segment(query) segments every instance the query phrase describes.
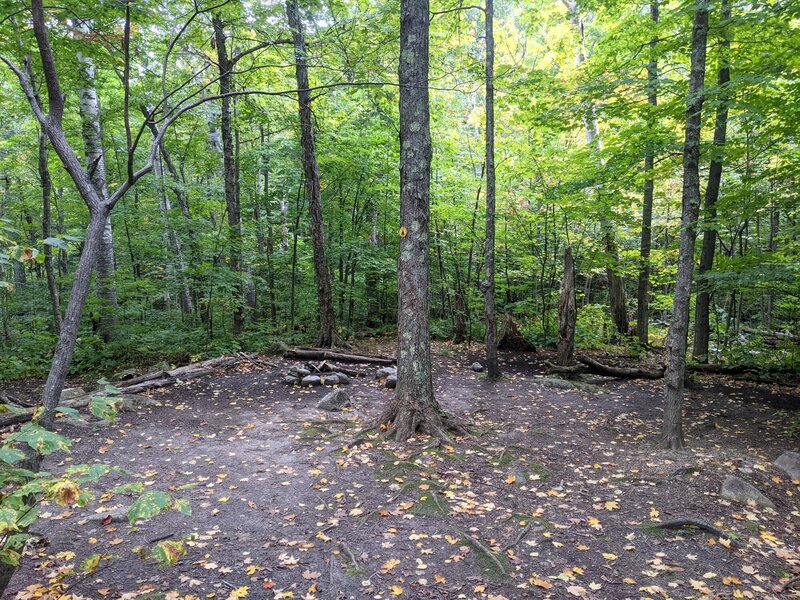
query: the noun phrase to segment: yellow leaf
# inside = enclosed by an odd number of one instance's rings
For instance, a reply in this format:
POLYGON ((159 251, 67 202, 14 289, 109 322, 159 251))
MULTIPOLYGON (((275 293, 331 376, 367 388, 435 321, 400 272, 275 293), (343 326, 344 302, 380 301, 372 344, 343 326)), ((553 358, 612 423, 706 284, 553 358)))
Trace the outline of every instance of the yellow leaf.
POLYGON ((534 586, 539 587, 545 589, 549 589, 553 588, 553 584, 546 580, 536 577, 529 580, 534 586))
POLYGON ((515 483, 516 481, 516 477, 515 475, 510 473, 506 476, 505 481, 507 484, 511 485, 515 483))
POLYGON ((434 576, 434 582, 437 584, 446 584, 447 582, 446 578, 442 575, 441 574, 437 574, 435 575, 434 576))
POLYGON ((658 518, 660 514, 659 511, 654 508, 651 508, 649 513, 650 517, 654 519, 658 518))
POLYGON ((607 560, 616 560, 619 556, 613 553, 602 553, 602 556, 607 560))
POLYGON ((485 592, 486 588, 486 586, 482 584, 481 584, 474 586, 473 592, 476 593, 481 593, 485 592))
POLYGON ((604 504, 605 509, 610 511, 617 510, 619 507, 619 503, 616 501, 606 501, 604 504))
POLYGON ((231 591, 230 595, 228 596, 228 600, 233 600, 247 597, 249 592, 249 587, 245 586, 241 586, 231 591))
POLYGON ((389 559, 381 566, 380 571, 385 574, 389 572, 402 562, 398 559, 389 559))
POLYGON ((78 502, 80 495, 80 487, 74 482, 70 480, 63 480, 55 484, 51 490, 51 494, 59 506, 68 506, 78 502))
POLYGON ((393 585, 389 588, 393 596, 400 596, 402 595, 404 590, 401 586, 395 585, 393 585))
POLYGON ((589 516, 591 517, 588 517, 587 521, 590 526, 591 527, 595 529, 602 529, 602 526, 599 519, 598 518, 589 516))

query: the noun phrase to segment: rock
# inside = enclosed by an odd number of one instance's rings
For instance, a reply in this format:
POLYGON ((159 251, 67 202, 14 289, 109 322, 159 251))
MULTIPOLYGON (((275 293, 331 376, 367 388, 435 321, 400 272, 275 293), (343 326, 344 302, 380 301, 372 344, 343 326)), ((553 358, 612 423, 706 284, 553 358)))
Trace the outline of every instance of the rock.
POLYGON ((145 395, 137 394, 123 394, 118 395, 122 400, 122 410, 133 410, 145 407, 158 405, 159 403, 156 399, 145 395))
POLYGON ((298 367, 296 373, 300 378, 305 377, 311 374, 311 371, 303 367, 298 367))
POLYGON ((384 387, 390 389, 395 389, 397 384, 397 378, 396 373, 395 375, 391 375, 387 378, 385 382, 384 387))
POLYGON ((479 362, 475 362, 471 365, 470 369, 475 372, 480 373, 484 371, 484 369, 483 365, 479 362))
POLYGON ((285 342, 281 341, 273 341, 266 349, 266 354, 273 355, 282 356, 289 350, 289 346, 285 342))
POLYGON ((122 507, 116 507, 108 511, 97 513, 93 513, 88 517, 88 521, 106 523, 128 521, 128 508, 122 507))
POLYGON ((722 485, 720 495, 726 499, 745 504, 751 502, 769 508, 774 508, 773 502, 751 484, 734 475, 729 475, 722 485))
POLYGON ((135 377, 138 375, 138 370, 133 368, 122 370, 117 372, 112 375, 112 381, 119 382, 126 381, 135 377))
POLYGON ((321 399, 317 406, 318 409, 330 411, 338 411, 351 406, 350 398, 346 391, 342 389, 338 389, 329 393, 321 399))
POLYGON ((786 472, 793 481, 800 480, 800 453, 791 451, 786 451, 778 457, 774 463, 774 465, 786 472))
POLYGON ((337 385, 341 383, 341 381, 337 374, 332 373, 324 375, 320 378, 324 385, 337 385))
POLYGON ((389 377, 394 376, 396 377, 397 371, 396 367, 392 366, 386 366, 388 367, 383 367, 377 370, 375 377, 377 379, 381 379, 389 377))
POLYGON ((291 375, 287 375, 284 379, 284 383, 287 385, 296 385, 300 383, 300 378, 290 374, 291 375))
POLYGON ((348 375, 338 372, 334 372, 333 374, 337 376, 340 384, 345 385, 350 384, 351 381, 348 375))
POLYGON ((302 378, 301 384, 305 385, 316 386, 322 385, 321 378, 317 375, 309 375, 302 378))
POLYGON ((63 401, 71 400, 89 394, 87 390, 81 387, 75 388, 69 388, 63 389, 61 393, 60 400, 63 401))

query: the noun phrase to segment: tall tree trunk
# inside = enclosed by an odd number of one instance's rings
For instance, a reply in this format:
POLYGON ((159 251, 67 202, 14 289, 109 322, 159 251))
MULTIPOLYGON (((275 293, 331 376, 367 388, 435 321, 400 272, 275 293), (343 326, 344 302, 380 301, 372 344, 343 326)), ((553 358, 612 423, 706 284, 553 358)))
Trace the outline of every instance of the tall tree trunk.
POLYGON ((574 361, 574 340, 577 314, 576 307, 576 294, 574 264, 571 247, 567 246, 564 253, 564 273, 560 291, 559 308, 559 333, 557 345, 557 364, 563 366, 571 365, 574 361))
POLYGON ((699 214, 700 196, 699 169, 701 122, 701 114, 704 97, 703 87, 706 61, 706 46, 708 30, 708 0, 698 0, 695 16, 692 36, 691 67, 687 106, 683 163, 682 220, 677 274, 674 295, 671 321, 666 343, 666 357, 664 411, 662 435, 661 441, 665 448, 680 449, 685 445, 682 427, 682 409, 691 287, 694 264, 694 254, 696 233, 696 222, 699 214))
POLYGON ((263 155, 260 164, 263 177, 263 192, 260 197, 256 197, 256 203, 259 238, 259 242, 264 248, 259 250, 266 255, 267 277, 269 304, 269 313, 273 327, 277 326, 277 309, 275 291, 275 276, 273 263, 274 243, 271 202, 270 195, 270 160, 266 145, 269 141, 269 132, 265 135, 263 124, 260 128, 260 138, 263 155), (262 222, 260 209, 262 201, 265 209, 266 234, 262 222))
POLYGON ((495 140, 494 121, 494 67, 493 0, 486 0, 485 15, 486 70, 485 74, 486 98, 485 116, 486 172, 486 215, 485 260, 484 302, 485 308, 487 376, 489 380, 497 380, 500 376, 497 352, 497 329, 495 307, 495 229, 496 189, 494 144, 495 140))
POLYGON ((172 255, 170 261, 174 266, 176 283, 179 289, 180 308, 183 314, 193 314, 193 303, 186 273, 187 268, 181 242, 170 220, 171 203, 166 190, 162 162, 163 157, 160 153, 154 163, 154 174, 157 180, 159 193, 159 208, 164 220, 165 236, 172 255))
MULTIPOLYGON (((710 330, 710 287, 703 277, 712 269, 716 244, 716 230, 713 225, 716 218, 716 204, 720 191, 723 166, 723 149, 726 142, 728 108, 729 102, 727 86, 730 79, 730 70, 728 54, 730 43, 723 23, 722 31, 720 66, 718 74, 719 100, 716 111, 714 134, 714 153, 709 169, 709 177, 704 200, 705 222, 699 268, 699 281, 695 307, 694 337, 692 355, 699 362, 708 362, 710 330)), ((731 6, 727 1, 723 3, 721 16, 724 23, 731 18, 731 6)))
MULTIPOLYGON (((38 166, 42 191, 43 208, 42 225, 43 238, 46 239, 52 236, 51 204, 52 180, 49 169, 48 161, 47 136, 43 131, 39 137, 39 145, 38 166)), ((44 264, 53 318, 53 330, 58 336, 62 326, 62 319, 59 290, 57 284, 53 266, 52 245, 44 244, 44 264)))
POLYGON ((397 384, 394 398, 387 404, 380 418, 380 423, 390 423, 390 432, 399 441, 406 440, 418 431, 446 439, 445 418, 433 392, 430 343, 429 316, 429 243, 431 146, 428 80, 429 52, 429 0, 401 0, 399 81, 400 87, 399 113, 400 117, 400 221, 398 265, 398 321, 397 384))
POLYGON ((325 248, 325 239, 319 175, 315 147, 315 137, 312 119, 311 96, 309 85, 305 41, 297 0, 286 0, 286 11, 289 25, 293 32, 294 52, 296 64, 296 76, 298 91, 299 115, 301 130, 302 158, 311 223, 314 270, 318 301, 319 329, 317 346, 324 347, 341 344, 336 328, 333 298, 325 248))
MULTIPOLYGON (((624 283, 616 268, 619 262, 618 252, 612 224, 604 215, 600 220, 604 246, 605 250, 613 264, 606 269, 609 291, 610 312, 618 334, 626 335, 629 333, 629 322, 627 312, 627 304, 624 283)), ((600 137, 595 106, 589 100, 584 108, 584 122, 587 144, 597 152, 600 162, 604 164, 602 156, 602 141, 600 137)), ((573 0, 561 0, 570 12, 572 20, 580 36, 578 51, 575 62, 579 65, 587 59, 588 51, 585 40, 585 21, 581 15, 579 4, 573 0)))
MULTIPOLYGON (((658 38, 654 36, 650 42, 650 51, 651 55, 647 70, 647 82, 648 102, 650 110, 647 122, 647 137, 644 165, 645 176, 642 215, 642 222, 640 246, 640 263, 637 292, 637 331, 639 342, 644 345, 649 344, 649 305, 650 283, 650 259, 652 240, 652 218, 654 194, 654 181, 653 176, 655 153, 655 143, 653 139, 656 117, 658 85, 658 65, 655 53, 658 38)), ((659 20, 659 7, 658 0, 652 0, 650 7, 650 17, 655 25, 659 20)))
POLYGON ((233 335, 239 335, 244 330, 244 286, 241 261, 242 243, 241 216, 239 192, 238 164, 236 159, 233 136, 231 98, 223 95, 233 92, 232 81, 232 72, 233 66, 227 48, 223 21, 219 15, 215 15, 212 20, 217 53, 219 72, 219 89, 221 96, 221 128, 223 156, 223 175, 228 225, 229 267, 236 280, 233 295, 233 335))
MULTIPOLYGON (((104 200, 108 199, 105 156, 103 145, 99 103, 95 82, 95 66, 92 58, 78 52, 78 62, 80 69, 79 109, 82 125, 82 134, 84 145, 87 169, 98 196, 104 200)), ((118 308, 116 287, 114 282, 115 262, 112 225, 109 212, 103 231, 99 254, 96 265, 97 275, 97 294, 102 303, 99 323, 101 336, 107 341, 112 340, 117 320, 116 313, 118 308)), ((88 33, 88 27, 84 24, 81 29, 82 33, 88 33)))

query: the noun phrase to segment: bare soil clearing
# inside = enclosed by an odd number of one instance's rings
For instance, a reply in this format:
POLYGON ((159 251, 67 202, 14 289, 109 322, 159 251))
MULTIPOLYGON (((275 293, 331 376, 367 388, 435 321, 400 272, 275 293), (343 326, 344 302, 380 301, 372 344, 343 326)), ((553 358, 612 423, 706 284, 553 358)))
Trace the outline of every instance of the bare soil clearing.
POLYGON ((701 378, 687 396, 687 452, 657 450, 662 381, 593 378, 599 392, 552 388, 541 384, 549 354, 500 352, 503 379, 493 385, 469 369, 481 353, 436 343, 434 382, 442 407, 469 423, 475 435, 449 446, 418 438, 409 446, 384 441, 376 433, 357 435, 362 425, 377 417, 391 393, 372 378, 355 378, 348 387, 354 408, 340 413, 323 413, 315 405, 331 389, 288 387, 282 382, 291 360, 261 371, 250 364, 152 393, 160 404, 121 414, 117 425, 59 423, 59 429, 76 440, 72 454, 46 464, 51 471, 71 463, 107 463, 128 469, 131 475, 113 475, 102 480, 103 491, 128 481, 143 481, 148 489, 168 490, 192 502, 193 516, 169 512, 133 527, 123 520, 98 517, 130 505, 131 497, 107 494, 84 509, 43 506, 44 518, 34 526, 50 543, 30 550, 4 598, 59 597, 55 591, 85 598, 185 598, 439 598, 783 598, 800 596, 800 583, 779 591, 800 569, 800 488, 771 463, 784 450, 797 450, 799 440, 787 436, 786 418, 777 411, 799 409, 798 388, 743 383, 718 376, 701 378), (754 484, 776 504, 776 512, 732 503, 717 496, 722 480, 733 473, 754 484), (161 568, 134 549, 149 550, 160 538, 179 539, 190 533, 186 554, 173 567, 161 568), (678 519, 697 520, 721 529, 726 538, 691 528, 663 531, 657 524, 678 519), (92 575, 80 575, 80 562, 96 552, 106 556, 92 575))

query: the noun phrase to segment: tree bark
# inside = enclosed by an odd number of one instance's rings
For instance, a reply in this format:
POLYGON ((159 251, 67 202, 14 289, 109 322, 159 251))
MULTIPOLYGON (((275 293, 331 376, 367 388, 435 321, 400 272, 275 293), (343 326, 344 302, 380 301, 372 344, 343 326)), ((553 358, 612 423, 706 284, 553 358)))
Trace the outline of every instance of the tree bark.
MULTIPOLYGON (((81 71, 79 95, 79 105, 86 162, 86 167, 98 196, 104 201, 108 198, 105 156, 103 145, 99 102, 95 82, 95 66, 93 58, 78 52, 78 61, 81 71)), ((117 321, 116 313, 118 308, 116 287, 114 282, 115 262, 112 225, 109 212, 104 228, 96 265, 97 273, 97 293, 101 303, 99 322, 100 334, 106 342, 113 339, 117 321)), ((82 33, 89 34, 88 27, 85 23, 78 28, 82 33)))
POLYGON ((430 128, 428 77, 429 57, 429 0, 401 0, 399 81, 400 87, 399 113, 400 117, 400 221, 398 267, 398 372, 395 396, 385 407, 379 423, 389 424, 388 432, 401 442, 419 432, 446 439, 445 424, 447 420, 434 396, 432 380, 429 320, 429 249, 430 183, 432 150, 430 128))
POLYGON ((308 204, 310 213, 314 270, 318 304, 319 330, 317 345, 321 347, 328 347, 341 344, 336 328, 333 298, 325 248, 325 238, 319 174, 315 146, 315 136, 312 119, 311 96, 309 85, 305 42, 298 4, 296 0, 286 0, 286 11, 289 25, 293 32, 294 52, 296 64, 296 76, 298 91, 299 117, 301 129, 301 140, 302 158, 308 204))
MULTIPOLYGON (((716 110, 713 146, 714 155, 709 167, 709 175, 704 202, 704 227, 701 254, 699 266, 699 280, 695 308, 694 336, 692 354, 694 358, 700 362, 708 362, 710 331, 710 287, 704 277, 713 267, 716 242, 716 230, 713 226, 716 216, 716 203, 719 197, 723 164, 723 149, 726 142, 728 109, 729 103, 727 86, 730 80, 730 67, 727 54, 730 48, 730 40, 725 33, 726 29, 723 22, 721 44, 721 65, 718 73, 719 103, 716 110)), ((727 1, 722 4, 722 18, 725 22, 731 18, 731 6, 727 1)))
MULTIPOLYGON (((646 346, 649 342, 649 305, 650 283, 650 257, 652 241, 652 218, 654 194, 654 183, 653 174, 655 154, 655 143, 653 139, 656 116, 658 85, 658 65, 655 53, 658 37, 652 37, 650 43, 650 51, 651 55, 647 70, 647 89, 650 112, 647 122, 647 137, 644 165, 645 178, 643 199, 641 237, 640 244, 640 264, 637 291, 637 334, 640 343, 646 346)), ((650 17, 655 25, 659 20, 659 7, 658 0, 652 0, 650 6, 650 17)))
MULTIPOLYGON (((615 269, 619 262, 619 258, 612 224, 604 215, 600 220, 605 251, 609 256, 613 264, 605 269, 609 288, 609 302, 612 319, 619 334, 626 336, 629 332, 629 322, 627 312, 627 303, 624 282, 615 269)), ((589 100, 584 107, 584 122, 587 144, 597 152, 598 156, 602 153, 602 141, 599 135, 599 129, 595 106, 589 100)), ((581 15, 579 4, 573 0, 562 0, 570 13, 572 21, 579 33, 580 39, 575 62, 579 65, 586 61, 588 53, 585 38, 585 21, 581 15)), ((600 156, 600 163, 604 165, 604 160, 600 156)))
MULTIPOLYGON (((38 166, 42 190, 43 208, 42 225, 43 239, 52 237, 51 204, 52 182, 48 162, 47 139, 46 135, 43 131, 39 137, 39 145, 38 166)), ((53 318, 53 330, 58 336, 62 327, 62 319, 60 297, 53 266, 52 246, 45 244, 44 249, 44 264, 53 318)))
POLYGON ((564 255, 564 274, 561 286, 558 315, 559 319, 559 335, 557 345, 557 364, 561 366, 571 365, 574 361, 574 340, 576 325, 576 298, 574 264, 571 247, 567 245, 564 255))
MULTIPOLYGON (((242 240, 238 169, 234 148, 231 101, 230 97, 224 96, 221 100, 221 128, 223 163, 223 175, 228 225, 229 267, 236 280, 233 295, 233 332, 236 336, 244 330, 244 283, 242 277, 242 266, 241 262, 242 240)), ((233 91, 232 80, 232 72, 233 66, 227 49, 224 23, 219 15, 215 15, 212 20, 217 53, 219 73, 219 87, 220 95, 228 94, 233 91)))
POLYGON ((485 308, 487 376, 489 380, 497 380, 500 376, 497 352, 497 329, 495 305, 495 232, 496 186, 494 146, 495 142, 494 111, 494 44, 493 23, 494 17, 493 0, 486 0, 485 13, 486 72, 485 76, 486 96, 485 118, 486 168, 486 222, 485 261, 484 302, 485 308))
POLYGON ((693 26, 690 77, 687 105, 683 164, 682 219, 678 265, 671 321, 666 343, 666 356, 664 414, 661 442, 665 448, 679 449, 685 446, 682 425, 682 409, 691 287, 694 264, 695 239, 700 200, 699 166, 701 123, 701 114, 704 97, 703 89, 706 61, 706 46, 708 30, 708 0, 698 0, 693 26))

